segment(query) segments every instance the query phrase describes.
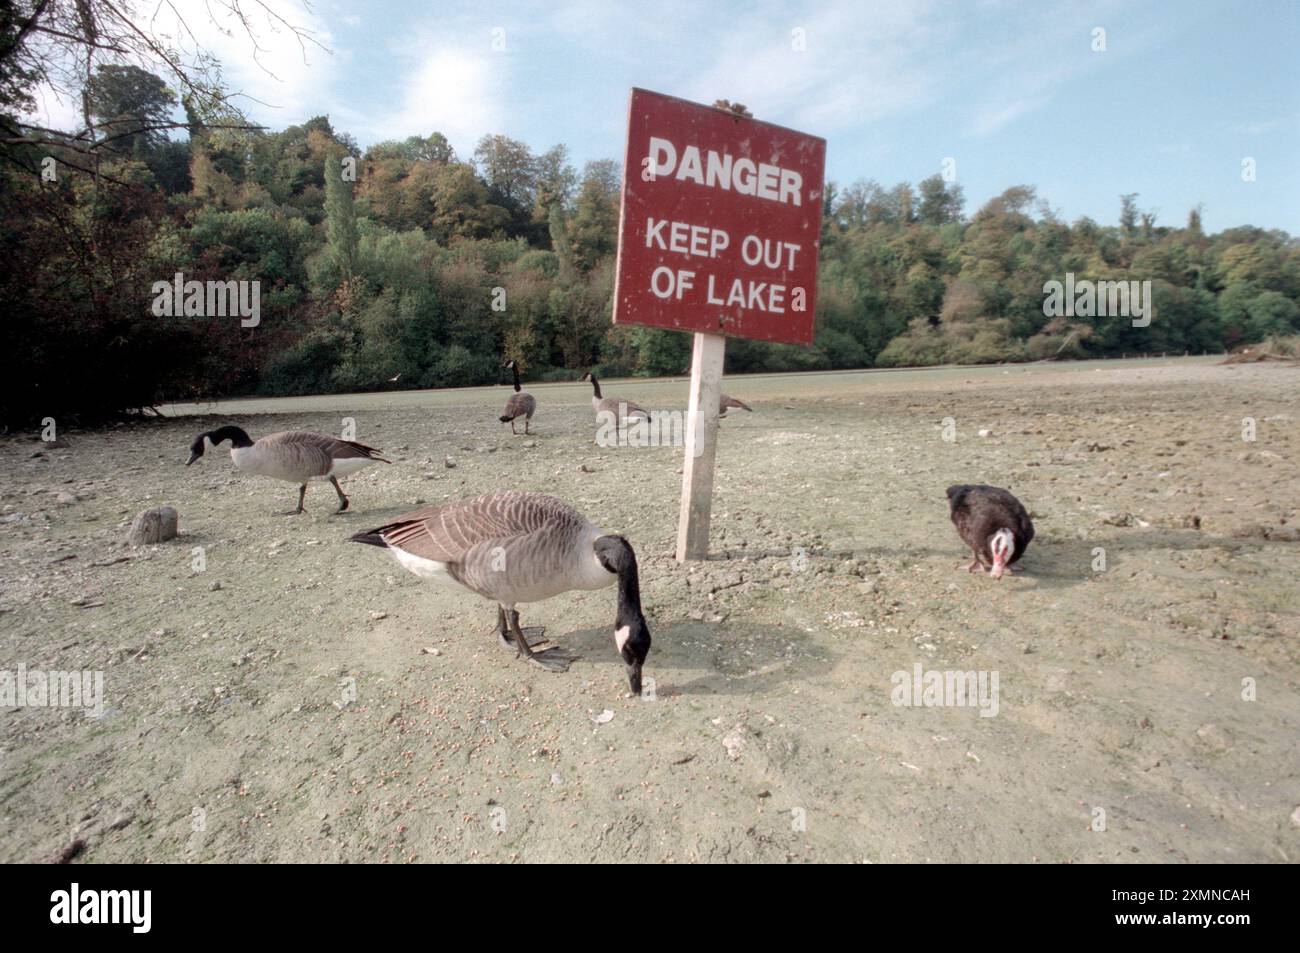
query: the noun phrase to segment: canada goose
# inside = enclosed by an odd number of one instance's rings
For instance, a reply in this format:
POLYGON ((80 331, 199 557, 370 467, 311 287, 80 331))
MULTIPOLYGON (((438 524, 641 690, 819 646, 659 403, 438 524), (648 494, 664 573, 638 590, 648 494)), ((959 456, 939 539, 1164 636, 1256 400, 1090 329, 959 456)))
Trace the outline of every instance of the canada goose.
POLYGON ((312 479, 328 479, 336 489, 340 503, 338 513, 348 510, 349 502, 338 481, 338 477, 347 476, 375 462, 392 462, 379 455, 382 451, 358 443, 311 432, 297 431, 278 432, 267 435, 254 442, 243 429, 233 426, 225 426, 200 434, 192 444, 187 466, 203 456, 207 447, 215 447, 229 438, 232 445, 230 453, 233 462, 240 470, 301 484, 297 508, 286 515, 301 515, 308 482, 312 479))
POLYGON ((1034 527, 1027 511, 1018 499, 1007 490, 987 485, 952 485, 947 490, 951 519, 961 539, 971 548, 975 558, 968 568, 970 572, 980 571, 986 563, 993 578, 1000 578, 1005 571, 1020 571, 1013 568, 1034 536, 1034 527))
POLYGON ((752 408, 743 402, 726 394, 721 394, 719 406, 719 418, 725 417, 728 409, 742 409, 752 413, 752 408))
POLYGON ((507 422, 511 423, 512 434, 517 434, 514 420, 520 416, 525 416, 525 435, 529 435, 529 424, 534 413, 536 404, 535 399, 531 394, 522 390, 518 366, 516 360, 511 360, 505 366, 513 370, 514 384, 514 394, 508 399, 504 414, 498 419, 503 423, 507 422))
POLYGON ((616 429, 621 425, 625 425, 626 421, 634 417, 639 417, 649 420, 650 413, 635 403, 624 398, 608 397, 602 396, 600 384, 593 373, 589 372, 580 377, 580 382, 590 382, 593 386, 592 405, 599 423, 603 414, 607 414, 614 419, 616 429))
POLYGON ((533 651, 544 629, 520 630, 517 605, 546 599, 570 590, 603 588, 618 581, 618 603, 613 640, 626 664, 631 693, 640 694, 642 667, 652 640, 641 607, 636 556, 623 536, 604 534, 568 504, 551 496, 529 492, 505 491, 411 512, 383 526, 351 536, 351 541, 386 547, 403 566, 416 575, 458 585, 498 604, 497 634, 502 644, 530 663, 549 670, 564 671, 572 660, 551 650, 533 651))

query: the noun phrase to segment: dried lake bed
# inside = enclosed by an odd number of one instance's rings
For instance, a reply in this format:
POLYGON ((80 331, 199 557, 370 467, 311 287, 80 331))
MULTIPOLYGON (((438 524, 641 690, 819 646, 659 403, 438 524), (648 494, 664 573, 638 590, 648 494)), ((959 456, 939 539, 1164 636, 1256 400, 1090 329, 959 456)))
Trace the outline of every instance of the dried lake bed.
MULTIPOLYGON (((1220 365, 1208 358, 728 378, 724 389, 755 407, 721 421, 711 560, 679 566, 673 559, 682 450, 599 447, 586 384, 527 385, 539 403, 530 437, 497 422, 508 387, 246 401, 166 408, 166 419, 62 434, 67 446, 51 447, 27 434, 0 439, 0 671, 103 673, 103 712, 35 705, 0 708, 0 862, 47 858, 82 840, 78 861, 744 861, 1289 862, 1300 859, 1300 369, 1278 365, 1220 365), (527 667, 496 646, 491 604, 408 576, 386 553, 343 540, 417 506, 508 488, 553 492, 637 547, 653 647, 646 666, 654 697, 631 698, 613 642, 614 590, 570 594, 525 609, 524 618, 582 657, 563 675, 527 667), (344 481, 353 509, 337 517, 329 484, 312 485, 305 515, 289 518, 295 487, 236 472, 223 452, 183 466, 194 435, 228 421, 256 435, 289 428, 339 433, 346 419, 393 460, 344 481), (1019 575, 996 581, 963 572, 969 558, 948 521, 943 489, 956 481, 1005 485, 1028 505, 1039 531, 1019 575), (895 704, 916 670, 997 675, 996 715, 976 705, 895 704), (134 514, 160 504, 180 512, 180 536, 157 546, 124 545, 134 514)), ((601 381, 652 410, 684 407, 685 381, 601 381)))

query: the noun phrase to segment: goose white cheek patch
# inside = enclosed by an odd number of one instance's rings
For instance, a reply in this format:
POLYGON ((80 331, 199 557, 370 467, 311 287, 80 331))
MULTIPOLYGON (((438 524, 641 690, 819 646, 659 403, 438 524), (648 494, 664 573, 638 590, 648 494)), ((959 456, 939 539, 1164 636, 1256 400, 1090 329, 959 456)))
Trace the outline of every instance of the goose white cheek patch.
POLYGON ((621 652, 630 637, 630 626, 624 626, 616 630, 615 635, 615 639, 617 648, 621 652))

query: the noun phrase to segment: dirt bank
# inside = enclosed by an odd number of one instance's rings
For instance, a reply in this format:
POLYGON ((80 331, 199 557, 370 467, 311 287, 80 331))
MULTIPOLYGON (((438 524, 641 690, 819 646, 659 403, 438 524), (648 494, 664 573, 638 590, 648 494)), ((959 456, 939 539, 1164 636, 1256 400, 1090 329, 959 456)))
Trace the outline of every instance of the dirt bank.
MULTIPOLYGON (((722 421, 712 561, 683 568, 672 562, 681 450, 597 448, 587 387, 539 385, 534 437, 514 437, 496 421, 508 388, 232 403, 213 415, 68 435, 65 449, 18 437, 0 442, 0 669, 104 671, 104 716, 57 708, 0 708, 0 861, 35 859, 84 837, 82 861, 335 860, 1293 861, 1299 858, 1300 689, 1300 370, 1274 365, 1218 366, 1210 359, 730 379, 727 391, 755 405, 722 421), (631 699, 612 641, 613 590, 560 597, 524 613, 583 658, 562 676, 529 669, 495 646, 491 605, 414 579, 378 550, 341 541, 412 507, 506 487, 554 492, 637 545, 654 645, 645 673, 655 679, 654 699, 631 699), (295 503, 294 487, 236 473, 223 453, 184 467, 188 443, 216 420, 234 420, 254 434, 295 427, 338 433, 344 417, 395 461, 346 480, 354 510, 335 517, 329 485, 313 486, 304 517, 275 516, 295 503), (957 570, 967 559, 947 519, 943 489, 952 482, 991 482, 1011 488, 1030 507, 1039 530, 1021 576, 995 582, 957 570), (921 668, 998 674, 998 710, 893 705, 891 675, 921 668), (122 545, 132 516, 163 503, 180 511, 180 538, 136 551, 122 545)), ((606 386, 653 408, 681 408, 684 383, 625 381, 606 386)))

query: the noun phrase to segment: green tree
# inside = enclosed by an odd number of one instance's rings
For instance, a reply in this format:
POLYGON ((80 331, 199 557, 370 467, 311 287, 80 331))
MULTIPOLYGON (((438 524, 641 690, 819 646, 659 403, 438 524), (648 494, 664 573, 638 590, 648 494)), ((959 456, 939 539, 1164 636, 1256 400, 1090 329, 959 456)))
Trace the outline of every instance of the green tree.
POLYGON ((537 161, 527 144, 503 135, 485 135, 479 140, 474 153, 474 165, 489 187, 497 192, 505 201, 532 208, 538 172, 537 161))
POLYGON ((548 221, 550 208, 556 206, 567 211, 572 203, 577 186, 577 174, 569 162, 568 149, 564 144, 558 144, 536 158, 536 205, 538 221, 548 221))
POLYGON ((330 155, 325 161, 324 168, 325 190, 325 208, 329 249, 344 281, 351 278, 355 270, 358 236, 356 215, 353 192, 353 182, 344 178, 339 157, 330 155))
POLYGON ((960 185, 954 184, 950 186, 937 174, 922 181, 919 186, 920 196, 918 219, 922 224, 938 226, 959 222, 964 202, 963 191, 960 185))
POLYGON ((1139 212, 1136 202, 1138 193, 1130 193, 1119 196, 1121 200, 1120 227, 1121 233, 1126 237, 1131 237, 1136 234, 1139 212))
POLYGON ((617 245, 619 190, 616 167, 613 163, 589 163, 585 171, 573 218, 567 231, 575 267, 583 271, 590 271, 602 260, 615 252, 617 245))
POLYGON ((1265 291, 1254 298, 1247 307, 1247 318, 1246 329, 1252 340, 1261 340, 1267 337, 1287 335, 1300 331, 1300 308, 1296 302, 1276 291, 1265 291))
POLYGON ((171 112, 178 102, 161 78, 134 65, 99 65, 84 89, 85 106, 96 123, 107 148, 118 154, 140 156, 162 145, 167 139, 165 132, 158 128, 169 123, 171 112))

